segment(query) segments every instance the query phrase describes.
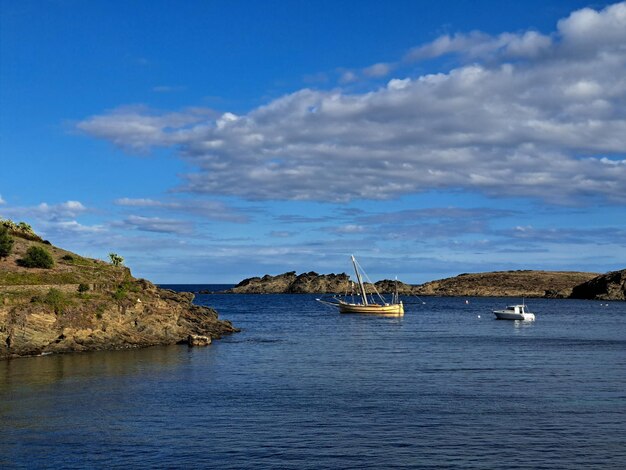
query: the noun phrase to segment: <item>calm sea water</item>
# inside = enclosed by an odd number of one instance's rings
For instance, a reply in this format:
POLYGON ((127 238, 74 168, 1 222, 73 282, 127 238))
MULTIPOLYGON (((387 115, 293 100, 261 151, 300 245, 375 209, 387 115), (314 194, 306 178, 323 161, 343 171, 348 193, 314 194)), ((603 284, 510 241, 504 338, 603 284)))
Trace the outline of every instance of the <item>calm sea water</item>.
POLYGON ((626 303, 561 300, 529 300, 530 309, 538 315, 535 323, 496 321, 490 311, 512 300, 443 298, 405 299, 407 313, 403 319, 338 314, 305 295, 198 295, 196 303, 213 306, 244 331, 203 348, 180 346, 29 358, 0 362, 0 467, 95 468, 162 467, 314 469, 331 468, 618 468, 626 468, 626 303))

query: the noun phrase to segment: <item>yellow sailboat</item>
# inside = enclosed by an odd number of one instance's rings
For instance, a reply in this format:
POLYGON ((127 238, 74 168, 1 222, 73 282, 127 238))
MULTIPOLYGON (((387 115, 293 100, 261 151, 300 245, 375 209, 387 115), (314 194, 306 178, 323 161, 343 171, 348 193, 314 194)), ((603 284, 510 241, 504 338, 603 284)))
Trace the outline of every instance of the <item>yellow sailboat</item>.
POLYGON ((404 316, 404 311, 403 303, 399 299, 397 288, 392 298, 392 300, 389 304, 377 290, 374 284, 371 284, 377 297, 376 301, 373 294, 368 298, 362 276, 361 271, 365 274, 353 255, 351 257, 359 288, 359 292, 356 300, 353 295, 350 302, 347 295, 343 298, 333 297, 334 302, 327 301, 322 299, 316 299, 320 302, 338 308, 340 313, 372 314, 390 316, 404 316))

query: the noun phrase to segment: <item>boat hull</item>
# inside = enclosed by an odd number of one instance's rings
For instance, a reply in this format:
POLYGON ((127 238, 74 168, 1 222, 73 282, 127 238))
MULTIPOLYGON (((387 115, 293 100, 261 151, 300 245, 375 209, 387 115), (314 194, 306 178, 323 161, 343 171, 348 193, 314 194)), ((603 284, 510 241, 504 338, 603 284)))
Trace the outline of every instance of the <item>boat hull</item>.
POLYGON ((493 312, 497 319, 502 320, 509 320, 530 321, 534 321, 536 316, 532 313, 516 313, 505 311, 493 311, 493 312))
POLYGON ((404 315, 403 303, 383 305, 373 304, 367 305, 342 303, 338 305, 340 313, 349 314, 370 314, 377 315, 400 316, 404 315))

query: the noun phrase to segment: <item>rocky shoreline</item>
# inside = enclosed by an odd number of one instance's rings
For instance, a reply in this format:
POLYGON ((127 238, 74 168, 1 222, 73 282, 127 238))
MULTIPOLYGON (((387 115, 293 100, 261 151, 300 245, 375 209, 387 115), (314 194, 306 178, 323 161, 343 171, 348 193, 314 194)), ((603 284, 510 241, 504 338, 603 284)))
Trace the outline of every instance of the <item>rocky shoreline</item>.
POLYGON ((13 232, 14 244, 10 255, 0 261, 0 359, 46 354, 99 350, 137 348, 158 345, 184 343, 193 346, 208 345, 214 339, 239 331, 229 321, 219 320, 216 310, 193 304, 194 294, 159 288, 147 280, 134 278, 128 268, 80 256, 52 245, 33 235, 25 237, 13 232), (33 245, 45 249, 55 262, 52 268, 24 267, 18 262, 33 245))
MULTIPOLYGON (((399 294, 407 296, 438 296, 566 298, 608 300, 626 300, 626 270, 612 272, 602 275, 595 273, 582 272, 518 270, 469 274, 465 273, 454 277, 433 281, 418 285, 411 285, 397 281, 397 287, 399 294)), ((234 287, 218 293, 239 294, 291 294, 295 293, 318 294, 344 294, 349 287, 350 278, 346 273, 334 274, 320 274, 313 272, 298 274, 292 271, 274 276, 269 275, 244 279, 234 287)), ((390 293, 396 289, 396 282, 391 280, 382 280, 373 284, 380 293, 390 293)), ((366 284, 366 291, 373 292, 371 284, 366 284)), ((207 290, 199 293, 215 293, 207 290)))
POLYGON ((191 345, 208 344, 214 339, 238 331, 230 322, 219 320, 216 310, 192 304, 193 294, 181 293, 159 288, 144 280, 138 280, 133 283, 133 297, 116 302, 104 302, 100 299, 86 299, 79 303, 74 302, 60 310, 48 305, 42 305, 37 301, 26 304, 22 302, 8 302, 0 306, 0 359, 43 354, 98 350, 137 348, 158 345, 183 343, 191 345))

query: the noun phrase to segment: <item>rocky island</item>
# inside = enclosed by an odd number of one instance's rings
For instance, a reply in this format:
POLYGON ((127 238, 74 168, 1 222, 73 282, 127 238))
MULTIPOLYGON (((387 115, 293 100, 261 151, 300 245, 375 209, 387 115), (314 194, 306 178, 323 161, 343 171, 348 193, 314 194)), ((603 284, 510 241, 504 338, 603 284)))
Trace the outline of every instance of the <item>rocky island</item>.
POLYGON ((175 343, 206 344, 222 335, 238 331, 229 321, 218 320, 218 314, 212 309, 192 304, 193 294, 176 292, 158 287, 146 280, 134 278, 129 269, 118 263, 110 263, 84 257, 52 245, 35 234, 27 224, 16 225, 10 221, 0 221, 0 359, 31 355, 79 351, 132 348, 175 343))
MULTIPOLYGON (((437 280, 418 285, 414 285, 388 280, 379 281, 373 284, 380 293, 392 293, 397 287, 399 294, 407 296, 457 296, 563 298, 576 298, 606 300, 626 300, 626 270, 613 272, 603 275, 587 272, 524 270, 479 273, 465 273, 454 277, 437 280)), ((346 274, 319 274, 312 272, 297 275, 295 271, 273 276, 269 275, 245 279, 234 287, 223 292, 235 294, 304 293, 324 294, 344 294, 349 287, 350 277, 346 274)), ((366 291, 373 292, 372 285, 365 283, 366 291)))
POLYGON ((275 276, 266 275, 262 277, 253 277, 244 280, 231 289, 224 292, 228 293, 243 294, 298 293, 343 293, 349 281, 349 277, 346 273, 336 274, 321 275, 315 272, 303 273, 297 276, 295 271, 285 273, 275 276))

